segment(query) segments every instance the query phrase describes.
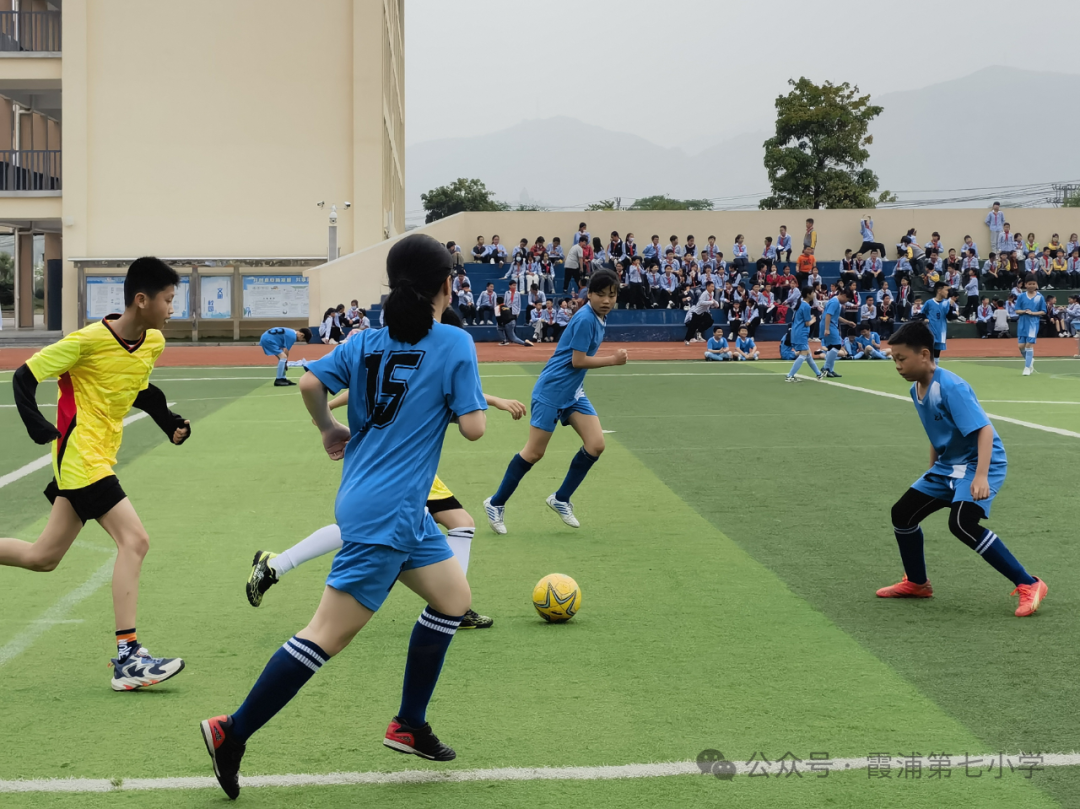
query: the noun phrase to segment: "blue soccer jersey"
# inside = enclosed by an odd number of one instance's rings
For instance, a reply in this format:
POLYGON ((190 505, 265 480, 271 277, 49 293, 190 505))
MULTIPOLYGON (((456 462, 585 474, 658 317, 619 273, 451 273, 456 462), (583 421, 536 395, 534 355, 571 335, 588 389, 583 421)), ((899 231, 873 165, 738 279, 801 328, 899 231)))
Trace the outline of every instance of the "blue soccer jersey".
POLYGON ((721 336, 719 340, 714 337, 709 338, 707 345, 707 350, 714 352, 723 352, 728 351, 729 347, 727 339, 721 336))
POLYGON ((481 386, 474 343, 467 331, 436 322, 428 335, 415 345, 392 340, 388 329, 365 331, 307 367, 332 393, 349 388, 348 419, 351 436, 345 451, 342 478, 335 505, 336 520, 344 541, 388 545, 402 551, 413 551, 428 533, 424 529, 425 503, 437 470, 444 436, 451 418, 487 408, 481 386))
POLYGON ((839 298, 835 297, 827 301, 822 317, 822 341, 825 346, 841 345, 842 341, 840 335, 839 327, 842 308, 839 298), (825 324, 826 316, 828 316, 828 331, 825 330, 825 324))
POLYGON ((805 301, 800 301, 796 309, 792 323, 791 332, 791 342, 793 347, 798 346, 804 346, 808 344, 810 328, 810 321, 812 318, 812 311, 810 305, 805 301))
MULTIPOLYGON (((951 371, 938 367, 923 399, 919 400, 916 382, 911 386, 911 396, 928 437, 939 458, 929 472, 953 478, 964 478, 969 472, 973 472, 978 460, 977 434, 984 427, 991 424, 970 385, 951 371)), ((1006 464, 1006 457, 1002 442, 995 430, 990 464, 1006 464)))
POLYGON ((755 341, 753 337, 742 338, 741 336, 736 339, 736 347, 744 353, 751 353, 756 347, 755 341))
POLYGON ((923 313, 926 317, 926 322, 934 337, 935 348, 939 350, 945 350, 947 330, 947 317, 951 307, 948 298, 940 302, 934 299, 927 301, 923 308, 923 313))
POLYGON ((297 338, 297 332, 293 329, 282 327, 275 327, 265 332, 260 339, 260 345, 264 350, 268 352, 272 351, 274 355, 289 351, 295 343, 297 338))
POLYGON ((583 384, 587 369, 573 367, 573 351, 580 351, 591 357, 596 354, 604 336, 605 322, 595 313, 590 304, 585 304, 570 320, 558 343, 556 351, 546 364, 533 389, 532 398, 557 409, 569 408, 583 393, 583 384))
POLYGON ((1038 335, 1041 319, 1038 313, 1046 314, 1047 310, 1046 302, 1042 294, 1037 291, 1032 298, 1026 291, 1018 297, 1015 305, 1018 315, 1017 327, 1018 343, 1034 343, 1038 335), (1031 312, 1036 314, 1024 314, 1024 312, 1031 312))

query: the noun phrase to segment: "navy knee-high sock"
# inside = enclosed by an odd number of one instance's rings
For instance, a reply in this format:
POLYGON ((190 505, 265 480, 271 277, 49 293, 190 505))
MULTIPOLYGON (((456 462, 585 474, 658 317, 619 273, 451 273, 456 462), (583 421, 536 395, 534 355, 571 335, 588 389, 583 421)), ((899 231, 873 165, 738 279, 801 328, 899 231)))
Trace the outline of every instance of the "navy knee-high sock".
POLYGON ((491 504, 495 506, 504 506, 516 489, 521 479, 533 468, 534 464, 525 461, 520 454, 515 454, 508 466, 498 490, 491 498, 491 504))
POLYGON ((427 606, 421 614, 412 632, 403 682, 402 699, 398 717, 405 725, 414 728, 423 727, 426 722, 426 710, 438 680, 446 653, 463 616, 447 616, 427 606))
POLYGON ((569 502, 572 495, 583 481, 589 471, 596 462, 599 456, 592 456, 582 447, 572 460, 570 466, 562 484, 555 494, 557 500, 564 503, 569 502))
POLYGON ((990 565, 1016 585, 1025 584, 1034 584, 1035 580, 1012 554, 996 534, 988 529, 984 529, 984 533, 975 549, 990 565))
POLYGON ((925 584, 927 580, 924 555, 924 537, 920 525, 907 528, 899 528, 894 525, 894 533, 898 544, 903 566, 908 580, 916 584, 925 584))
POLYGON ((293 698, 300 689, 321 667, 329 657, 316 643, 294 636, 275 652, 269 661, 244 702, 232 715, 236 737, 240 742, 244 742, 265 724, 293 698))

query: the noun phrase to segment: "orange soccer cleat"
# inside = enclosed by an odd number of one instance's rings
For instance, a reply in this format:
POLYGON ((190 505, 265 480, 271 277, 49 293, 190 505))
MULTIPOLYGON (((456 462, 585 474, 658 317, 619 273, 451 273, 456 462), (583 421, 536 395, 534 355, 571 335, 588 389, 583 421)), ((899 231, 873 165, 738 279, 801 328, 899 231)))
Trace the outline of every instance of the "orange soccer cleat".
POLYGON ((906 574, 899 583, 879 589, 876 593, 877 596, 883 598, 929 598, 934 594, 929 580, 923 584, 916 584, 909 581, 906 574))
POLYGON ((1019 605, 1015 612, 1016 617, 1025 617, 1034 614, 1041 604, 1048 591, 1047 584, 1035 576, 1035 583, 1030 585, 1017 585, 1010 595, 1019 594, 1019 605))

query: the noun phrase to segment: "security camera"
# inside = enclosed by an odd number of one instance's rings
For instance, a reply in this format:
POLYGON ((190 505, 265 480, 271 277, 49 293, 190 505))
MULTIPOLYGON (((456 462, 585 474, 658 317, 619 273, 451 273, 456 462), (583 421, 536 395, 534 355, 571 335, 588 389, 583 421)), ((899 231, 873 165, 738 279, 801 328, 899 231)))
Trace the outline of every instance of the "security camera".
POLYGON ((351 207, 351 202, 347 201, 345 202, 344 203, 344 208, 347 209, 351 207))
POLYGON ((324 201, 320 201, 316 203, 317 207, 321 208, 324 207, 325 203, 324 201))

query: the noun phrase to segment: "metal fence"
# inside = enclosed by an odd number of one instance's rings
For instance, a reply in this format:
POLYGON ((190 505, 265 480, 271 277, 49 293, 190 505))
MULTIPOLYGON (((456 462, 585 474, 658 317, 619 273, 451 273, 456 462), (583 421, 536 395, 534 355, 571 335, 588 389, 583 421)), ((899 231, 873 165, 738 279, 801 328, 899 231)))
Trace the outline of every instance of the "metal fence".
POLYGON ((55 11, 34 12, 16 11, 0 11, 0 52, 61 52, 61 12, 55 11))
POLYGON ((0 191, 57 191, 61 189, 61 150, 0 150, 0 191))

